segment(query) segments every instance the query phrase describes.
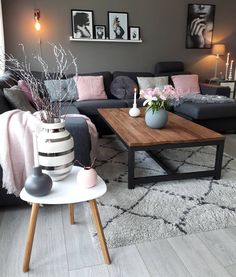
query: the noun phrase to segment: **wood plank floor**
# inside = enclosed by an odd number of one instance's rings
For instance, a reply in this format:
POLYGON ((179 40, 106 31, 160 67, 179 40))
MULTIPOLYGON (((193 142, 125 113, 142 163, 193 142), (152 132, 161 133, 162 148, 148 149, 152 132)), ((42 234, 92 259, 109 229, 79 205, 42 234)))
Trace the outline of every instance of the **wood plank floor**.
MULTIPOLYGON (((19 277, 23 276, 32 277, 89 277, 111 277, 115 276, 134 277, 144 277, 148 276, 163 277, 205 277, 209 276, 230 277, 236 277, 236 227, 229 228, 180 237, 166 239, 123 247, 109 250, 112 261, 112 265, 104 265, 100 250, 93 242, 89 235, 86 214, 83 209, 85 204, 75 205, 75 225, 69 225, 69 214, 67 206, 48 206, 40 208, 32 253, 29 273, 22 273, 22 263, 28 223, 30 212, 30 207, 14 207, 0 210, 0 277, 19 277)), ((228 135, 226 141, 225 152, 236 157, 236 135, 228 135)))

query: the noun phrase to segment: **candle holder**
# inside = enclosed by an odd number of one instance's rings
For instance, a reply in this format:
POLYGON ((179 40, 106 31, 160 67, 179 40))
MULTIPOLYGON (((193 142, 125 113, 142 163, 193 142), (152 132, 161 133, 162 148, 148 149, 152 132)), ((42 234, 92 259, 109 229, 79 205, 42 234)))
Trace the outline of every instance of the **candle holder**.
POLYGON ((141 109, 137 108, 137 104, 135 103, 134 102, 133 106, 129 111, 129 115, 132 117, 138 117, 140 114, 140 110, 141 109))

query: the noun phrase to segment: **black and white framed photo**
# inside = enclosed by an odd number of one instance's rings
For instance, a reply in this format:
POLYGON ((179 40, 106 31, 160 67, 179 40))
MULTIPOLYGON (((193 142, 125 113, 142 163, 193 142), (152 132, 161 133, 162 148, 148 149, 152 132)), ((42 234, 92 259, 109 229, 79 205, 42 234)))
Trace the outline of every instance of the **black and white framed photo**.
POLYGON ((109 10, 108 15, 108 23, 109 35, 109 39, 123 39, 127 40, 128 38, 128 13, 126 12, 110 12, 109 10))
POLYGON ((92 39, 93 37, 93 11, 89 10, 71 10, 72 28, 72 37, 76 39, 92 39))
POLYGON ((208 49, 212 48, 212 42, 214 23, 215 9, 215 5, 207 4, 188 4, 188 16, 187 21, 186 44, 186 48, 208 49))
POLYGON ((132 40, 140 40, 140 27, 134 26, 130 26, 129 29, 129 39, 132 40))
POLYGON ((95 25, 94 28, 95 35, 95 39, 106 39, 106 26, 104 25, 95 25))

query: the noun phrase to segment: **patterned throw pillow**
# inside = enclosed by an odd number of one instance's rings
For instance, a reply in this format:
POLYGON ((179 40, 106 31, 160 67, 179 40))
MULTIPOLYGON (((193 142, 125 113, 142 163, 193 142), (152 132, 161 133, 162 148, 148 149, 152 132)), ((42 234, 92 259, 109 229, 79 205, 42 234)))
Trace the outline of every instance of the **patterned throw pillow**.
POLYGON ((153 88, 159 87, 161 90, 165 88, 163 87, 166 85, 168 85, 168 76, 164 76, 162 77, 137 77, 138 82, 140 91, 141 90, 144 90, 150 88, 155 89, 153 88))
POLYGON ((134 95, 134 89, 138 87, 137 86, 136 82, 131 79, 130 77, 126 76, 118 76, 112 81, 110 89, 112 94, 117 98, 120 99, 133 99, 134 95))
POLYGON ((59 102, 68 101, 78 100, 78 95, 75 82, 73 78, 68 78, 70 79, 52 80, 45 80, 44 83, 45 85, 50 98, 53 101, 61 101, 59 102))
POLYGON ((21 89, 17 86, 14 86, 10 88, 4 88, 4 95, 10 103, 14 108, 19 109, 25 111, 29 111, 32 113, 34 113, 36 111, 32 106, 29 101, 27 97, 21 89))
POLYGON ((77 89, 79 93, 79 99, 76 101, 102 99, 107 99, 107 96, 104 87, 103 76, 78 76, 73 78, 76 80, 77 89))
POLYGON ((175 75, 171 77, 173 81, 174 86, 177 91, 183 95, 193 94, 200 93, 199 80, 198 75, 194 74, 188 74, 184 75, 175 75))

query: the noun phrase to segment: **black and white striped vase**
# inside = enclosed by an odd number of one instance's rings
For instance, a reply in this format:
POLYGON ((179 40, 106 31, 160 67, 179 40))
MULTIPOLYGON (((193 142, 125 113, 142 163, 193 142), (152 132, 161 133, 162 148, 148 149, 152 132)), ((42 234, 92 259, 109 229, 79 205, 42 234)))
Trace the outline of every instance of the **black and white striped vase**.
POLYGON ((47 174, 51 177, 53 181, 59 181, 64 179, 69 174, 72 169, 74 160, 74 143, 73 138, 70 134, 65 128, 65 122, 62 118, 59 122, 53 123, 42 123, 42 131, 38 135, 37 141, 38 151, 39 164, 42 166, 43 172, 47 174))

